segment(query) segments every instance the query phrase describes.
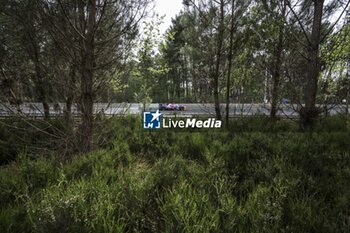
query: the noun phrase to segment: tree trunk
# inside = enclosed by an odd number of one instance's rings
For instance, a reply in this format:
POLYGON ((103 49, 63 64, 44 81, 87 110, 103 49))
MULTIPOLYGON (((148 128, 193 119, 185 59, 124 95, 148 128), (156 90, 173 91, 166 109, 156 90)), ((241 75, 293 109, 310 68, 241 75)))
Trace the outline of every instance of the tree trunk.
MULTIPOLYGON (((42 65, 40 59, 40 45, 38 33, 36 16, 37 12, 37 8, 28 8, 28 14, 26 19, 20 18, 25 20, 21 22, 25 29, 25 40, 27 48, 27 53, 31 61, 33 62, 35 70, 35 87, 38 94, 38 99, 42 104, 44 112, 44 120, 49 120, 50 116, 49 107, 47 100, 47 89, 46 91, 47 86, 45 80, 43 76, 43 70, 42 65)), ((34 2, 30 1, 28 6, 36 3, 34 2)))
POLYGON ((74 99, 70 96, 68 96, 66 102, 66 109, 64 113, 64 117, 67 124, 70 124, 71 123, 72 115, 71 117, 72 113, 71 115, 73 100, 74 99))
POLYGON ((82 135, 82 152, 89 152, 92 148, 93 122, 93 79, 94 71, 93 73, 94 63, 94 34, 96 14, 96 4, 95 0, 89 0, 87 3, 87 27, 82 56, 81 85, 81 89, 82 97, 81 95, 82 119, 81 131, 82 135))
POLYGON ((47 96, 46 85, 44 85, 44 83, 41 66, 40 67, 39 61, 38 54, 36 53, 34 61, 35 66, 36 76, 37 82, 36 87, 38 91, 39 95, 39 101, 42 103, 44 112, 44 120, 49 120, 50 118, 49 105, 47 101, 47 96))
POLYGON ((64 117, 67 124, 70 125, 72 122, 72 108, 74 97, 74 89, 76 77, 76 69, 75 65, 72 65, 71 67, 69 84, 71 85, 68 88, 67 86, 68 92, 68 93, 66 101, 66 109, 64 113, 64 117))
POLYGON ((283 25, 280 25, 277 46, 275 52, 275 60, 274 69, 272 75, 273 84, 271 96, 271 105, 270 116, 271 118, 275 118, 278 110, 278 107, 277 107, 279 100, 280 79, 282 60, 283 41, 284 37, 283 32, 283 25))
POLYGON ((231 13, 231 23, 229 44, 228 59, 228 71, 227 75, 226 96, 226 127, 230 126, 229 125, 229 114, 230 96, 230 85, 231 79, 230 81, 231 75, 232 64, 233 52, 233 45, 234 27, 234 0, 232 0, 231 13))
POLYGON ((46 99, 42 101, 42 103, 44 110, 44 120, 46 120, 46 121, 50 119, 49 105, 46 101, 46 99))
POLYGON ((38 91, 39 97, 39 101, 42 103, 44 112, 44 120, 49 120, 50 118, 49 105, 47 101, 47 92, 45 83, 43 75, 43 71, 40 62, 40 57, 39 59, 40 54, 38 40, 36 32, 34 26, 29 37, 32 41, 32 50, 31 59, 33 62, 35 67, 36 79, 36 87, 38 91))
POLYGON ((314 0, 314 12, 312 29, 310 41, 308 48, 308 58, 307 81, 305 91, 305 108, 302 109, 300 114, 305 126, 312 126, 314 121, 318 114, 318 110, 316 108, 317 83, 320 72, 319 55, 319 50, 321 31, 321 25, 322 21, 323 9, 324 0, 314 0))
POLYGON ((219 75, 220 70, 220 66, 222 51, 223 38, 224 30, 224 1, 220 0, 220 19, 218 31, 217 41, 216 56, 216 60, 214 78, 213 82, 214 94, 215 109, 216 115, 216 117, 219 121, 221 118, 220 100, 219 97, 219 79, 220 73, 219 75))

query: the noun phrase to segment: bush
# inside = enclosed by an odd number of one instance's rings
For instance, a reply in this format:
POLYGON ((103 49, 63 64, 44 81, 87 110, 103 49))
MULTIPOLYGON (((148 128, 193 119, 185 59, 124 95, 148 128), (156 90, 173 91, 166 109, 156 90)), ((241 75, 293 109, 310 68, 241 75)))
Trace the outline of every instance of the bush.
POLYGON ((17 159, 18 155, 23 154, 34 156, 41 155, 50 156, 54 150, 61 158, 71 154, 77 153, 77 139, 72 129, 65 123, 63 119, 53 119, 49 121, 22 118, 20 117, 12 117, 14 118, 2 119, 0 121, 0 165, 8 164, 8 163, 17 159))
POLYGON ((11 203, 22 196, 30 194, 45 187, 56 179, 56 171, 53 160, 40 157, 34 159, 28 156, 22 155, 15 162, 9 165, 3 166, 0 170, 0 178, 2 181, 0 184, 1 193, 0 194, 0 206, 4 206, 11 203))
MULTIPOLYGON (((13 162, 0 168, 1 192, 0 232, 7 232, 267 232, 347 232, 349 228, 350 178, 350 155, 349 132, 297 132, 295 122, 277 121, 270 125, 269 120, 265 119, 261 122, 257 121, 252 124, 265 130, 277 130, 273 133, 261 131, 250 132, 212 131, 200 132, 146 131, 141 128, 137 118, 132 119, 126 118, 127 126, 119 119, 108 119, 107 141, 101 141, 102 148, 90 153, 76 155, 64 160, 54 155, 46 156, 21 155, 13 162), (276 132, 281 129, 294 129, 286 132, 276 132)), ((234 123, 249 121, 245 119, 234 123)))

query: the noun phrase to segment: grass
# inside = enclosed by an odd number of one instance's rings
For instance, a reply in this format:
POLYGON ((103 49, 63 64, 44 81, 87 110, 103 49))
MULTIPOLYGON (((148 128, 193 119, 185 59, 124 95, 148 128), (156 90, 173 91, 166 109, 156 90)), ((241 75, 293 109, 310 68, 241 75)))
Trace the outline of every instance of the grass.
POLYGON ((31 153, 24 153, 0 168, 0 232, 245 232, 347 232, 350 228, 349 216, 350 190, 350 135, 348 129, 338 126, 337 119, 320 121, 316 132, 301 132, 295 122, 279 121, 273 126, 255 119, 250 122, 250 130, 244 131, 244 123, 248 119, 232 123, 230 130, 201 132, 143 131, 139 119, 127 118, 124 122, 119 119, 111 119, 106 122, 104 136, 99 138, 100 149, 88 154, 82 154, 63 159, 55 153, 35 156, 31 153), (323 129, 330 124, 340 127, 332 131, 323 129))

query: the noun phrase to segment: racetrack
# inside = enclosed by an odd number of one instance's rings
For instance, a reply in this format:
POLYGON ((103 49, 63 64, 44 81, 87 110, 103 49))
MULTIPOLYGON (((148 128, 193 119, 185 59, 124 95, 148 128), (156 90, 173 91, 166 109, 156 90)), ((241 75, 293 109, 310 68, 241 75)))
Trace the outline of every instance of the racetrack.
MULTIPOLYGON (((100 114, 108 116, 135 115, 143 113, 143 105, 139 103, 113 103, 109 104, 105 103, 96 103, 94 106, 94 114, 96 115, 100 114)), ((23 105, 17 106, 6 104, 0 104, 0 117, 8 117, 20 114, 21 116, 34 117, 39 118, 44 116, 42 104, 38 103, 24 103, 23 105)), ((241 103, 239 104, 230 104, 230 117, 261 116, 269 116, 270 104, 254 103, 241 103)), ((182 104, 186 106, 186 111, 175 111, 171 110, 161 111, 164 116, 202 116, 215 117, 215 113, 214 104, 206 103, 207 104, 197 103, 188 103, 186 104, 182 104)), ((280 104, 277 116, 293 118, 300 116, 297 111, 301 106, 288 104, 280 104)), ((346 114, 348 105, 319 105, 317 106, 322 109, 322 115, 326 115, 346 114)), ((57 104, 50 104, 50 115, 54 117, 57 116, 63 116, 65 105, 66 104, 61 103, 57 104)), ((155 111, 159 108, 157 103, 154 103, 147 106, 145 110, 148 111, 155 111)), ((72 110, 72 115, 76 117, 80 117, 80 112, 77 105, 73 105, 72 110)), ((225 116, 225 104, 221 104, 222 116, 225 116)))

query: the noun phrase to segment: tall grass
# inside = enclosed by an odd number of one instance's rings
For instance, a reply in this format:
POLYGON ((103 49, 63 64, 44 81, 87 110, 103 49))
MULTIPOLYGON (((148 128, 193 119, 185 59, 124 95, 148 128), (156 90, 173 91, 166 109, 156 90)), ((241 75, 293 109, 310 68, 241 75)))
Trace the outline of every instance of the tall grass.
POLYGON ((245 232, 349 232, 350 200, 350 135, 348 131, 325 132, 321 130, 315 132, 302 133, 292 122, 280 124, 291 124, 295 130, 271 133, 262 131, 240 132, 223 131, 201 132, 144 131, 140 125, 139 119, 126 119, 127 123, 111 119, 107 123, 103 143, 103 148, 88 154, 80 154, 64 160, 53 154, 49 156, 35 156, 23 154, 10 163, 0 168, 0 206, 0 232, 245 232))

